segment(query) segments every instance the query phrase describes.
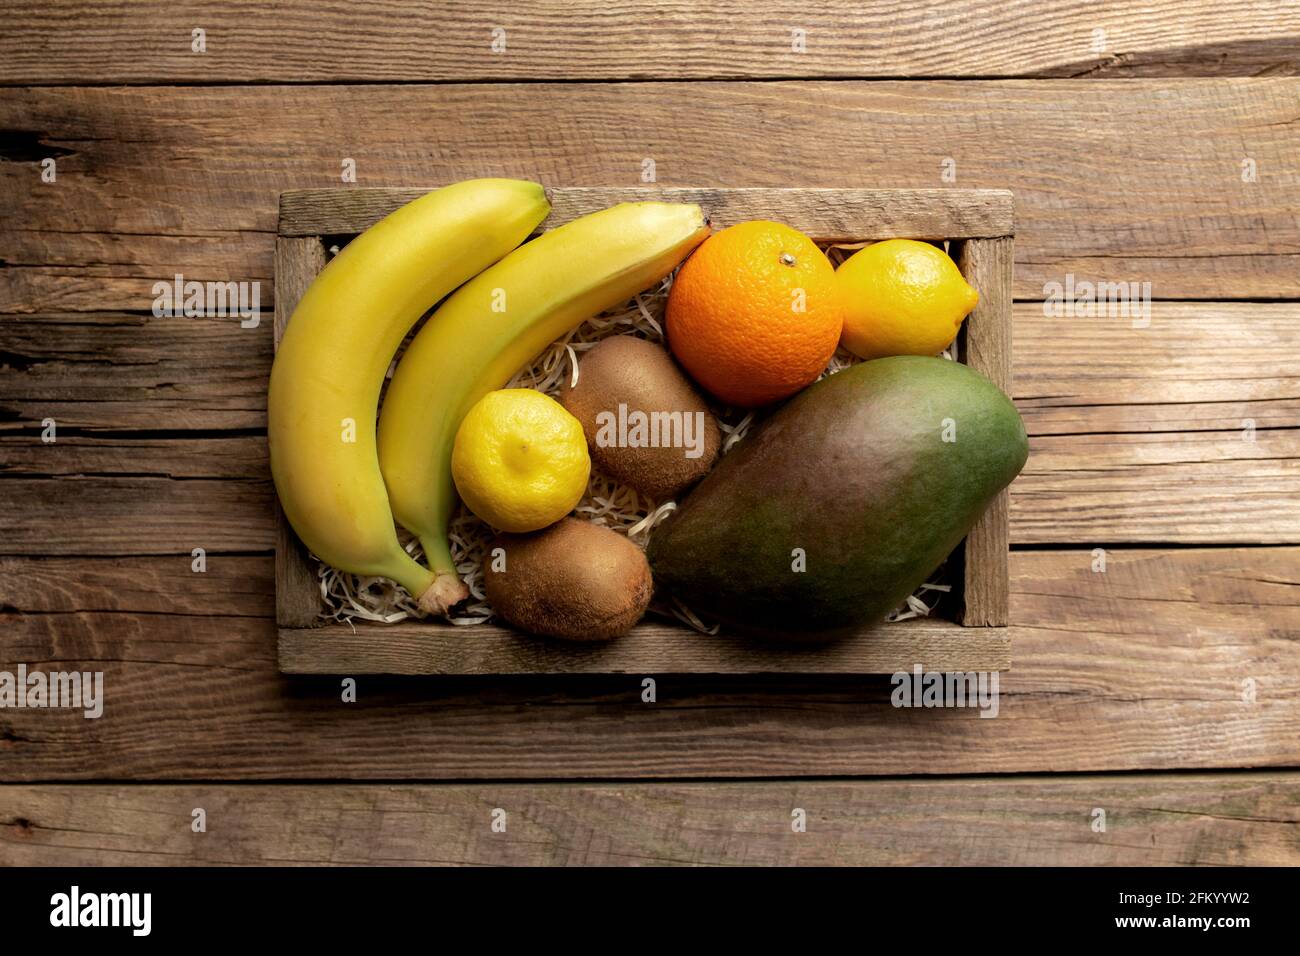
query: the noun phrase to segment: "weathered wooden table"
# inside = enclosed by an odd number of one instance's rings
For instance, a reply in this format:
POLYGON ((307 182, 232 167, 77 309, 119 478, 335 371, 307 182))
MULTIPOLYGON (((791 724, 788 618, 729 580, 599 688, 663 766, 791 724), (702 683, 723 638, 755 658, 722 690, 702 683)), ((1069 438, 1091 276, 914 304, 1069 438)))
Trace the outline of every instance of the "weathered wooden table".
POLYGON ((735 2, 705 8, 656 0, 432 4, 317 2, 117 5, 17 0, 0 13, 0 466, 0 668, 103 671, 105 712, 0 708, 0 863, 770 863, 1300 863, 1300 501, 1300 8, 1276 3, 1105 2, 886 4, 861 15, 819 0, 787 13, 735 2), (1017 200, 1014 396, 1031 431, 1031 461, 1011 492, 1012 659, 996 720, 968 710, 895 710, 885 678, 659 678, 657 703, 642 703, 640 678, 360 679, 356 703, 342 703, 338 678, 285 678, 276 673, 265 405, 277 193, 337 185, 353 169, 358 186, 426 186, 480 174, 575 185, 848 186, 1012 188, 1017 200), (263 321, 154 316, 154 287, 175 278, 259 283, 263 321), (1102 287, 1109 303, 1061 302, 1059 291, 1097 282, 1130 284, 1102 287))

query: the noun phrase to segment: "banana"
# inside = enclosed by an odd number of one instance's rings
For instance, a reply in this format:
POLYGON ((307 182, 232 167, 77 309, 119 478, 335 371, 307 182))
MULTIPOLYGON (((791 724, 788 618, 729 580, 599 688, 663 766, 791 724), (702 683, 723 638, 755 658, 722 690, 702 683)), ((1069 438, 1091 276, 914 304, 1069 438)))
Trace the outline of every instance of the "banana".
POLYGON ((499 388, 549 345, 589 318, 624 301, 663 278, 710 233, 699 206, 652 202, 624 203, 578 219, 547 232, 519 248, 463 286, 439 308, 412 341, 396 367, 380 416, 378 444, 380 464, 394 513, 399 523, 419 537, 429 566, 437 575, 441 612, 468 595, 450 554, 446 527, 457 499, 449 465, 456 431, 470 408, 485 394, 499 388))
POLYGON ((424 602, 436 576, 413 560, 399 544, 375 448, 377 408, 385 375, 402 340, 420 317, 446 294, 517 247, 550 212, 542 186, 519 180, 484 179, 462 182, 430 193, 400 208, 350 242, 310 286, 293 313, 274 360, 268 395, 268 434, 272 475, 282 507, 295 532, 318 558, 343 571, 392 578, 424 602))

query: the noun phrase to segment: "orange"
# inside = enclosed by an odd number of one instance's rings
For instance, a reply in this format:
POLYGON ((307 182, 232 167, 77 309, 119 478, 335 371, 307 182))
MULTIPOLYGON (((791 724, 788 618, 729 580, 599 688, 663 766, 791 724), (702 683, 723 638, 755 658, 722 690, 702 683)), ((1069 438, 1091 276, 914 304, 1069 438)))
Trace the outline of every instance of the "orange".
POLYGON ((836 291, 834 267, 811 239, 791 227, 770 221, 751 221, 728 227, 708 238, 680 268, 671 288, 666 311, 667 340, 672 353, 700 386, 725 403, 746 408, 765 405, 790 396, 817 379, 837 347, 842 327, 842 310, 836 291))

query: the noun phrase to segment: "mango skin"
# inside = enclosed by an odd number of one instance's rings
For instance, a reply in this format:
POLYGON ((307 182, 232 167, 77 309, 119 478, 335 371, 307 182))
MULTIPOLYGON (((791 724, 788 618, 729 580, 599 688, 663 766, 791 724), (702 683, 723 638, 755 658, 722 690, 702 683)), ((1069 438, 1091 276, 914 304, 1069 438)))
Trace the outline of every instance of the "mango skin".
POLYGON ((1023 468, 1029 452, 1024 424, 1010 399, 985 377, 966 366, 940 358, 901 356, 864 362, 826 378, 798 395, 742 441, 653 533, 647 551, 657 589, 680 599, 691 609, 741 631, 791 637, 834 638, 879 620, 911 594, 963 539, 994 498, 1023 468), (806 554, 806 571, 793 571, 796 547, 806 554), (946 420, 951 418, 956 441, 944 441, 946 420))

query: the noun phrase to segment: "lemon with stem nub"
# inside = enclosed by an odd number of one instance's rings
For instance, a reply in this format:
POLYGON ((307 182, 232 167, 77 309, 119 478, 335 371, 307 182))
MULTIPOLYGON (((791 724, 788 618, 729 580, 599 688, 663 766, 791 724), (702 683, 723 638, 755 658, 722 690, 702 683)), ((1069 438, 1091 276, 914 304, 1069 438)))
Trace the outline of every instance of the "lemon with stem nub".
POLYGON ((477 402, 463 419, 455 438, 452 456, 452 472, 456 487, 467 506, 479 517, 499 530, 520 533, 542 529, 565 517, 578 503, 587 489, 590 467, 588 448, 581 423, 555 400, 533 389, 518 388, 492 391, 477 402))
POLYGON ((900 355, 936 355, 954 340, 962 322, 978 303, 980 294, 968 284, 951 258, 942 249, 917 240, 893 239, 866 246, 841 264, 836 273, 836 285, 844 316, 840 343, 853 354, 866 359, 900 355))

